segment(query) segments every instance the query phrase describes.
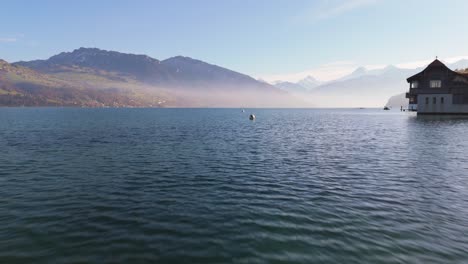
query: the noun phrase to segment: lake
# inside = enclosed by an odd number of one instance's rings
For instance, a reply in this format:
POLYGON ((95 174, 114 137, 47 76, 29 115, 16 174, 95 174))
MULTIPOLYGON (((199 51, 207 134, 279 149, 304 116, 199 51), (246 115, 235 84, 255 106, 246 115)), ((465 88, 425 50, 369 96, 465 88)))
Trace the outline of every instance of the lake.
POLYGON ((248 109, 244 113, 239 109, 86 109, 64 108, 0 108, 0 263, 468 263, 468 118, 418 117, 414 114, 373 109, 248 109), (254 122, 247 119, 250 112, 258 116, 254 122))

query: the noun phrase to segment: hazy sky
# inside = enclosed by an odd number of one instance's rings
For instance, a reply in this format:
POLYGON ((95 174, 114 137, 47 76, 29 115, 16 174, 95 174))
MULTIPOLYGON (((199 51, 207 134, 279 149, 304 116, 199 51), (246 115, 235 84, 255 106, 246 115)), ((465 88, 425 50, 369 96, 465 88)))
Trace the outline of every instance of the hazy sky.
POLYGON ((0 58, 10 61, 26 60, 49 57, 62 51, 70 51, 81 46, 144 54, 160 59, 178 55, 189 56, 255 76, 271 80, 276 78, 293 79, 311 73, 322 79, 328 79, 348 71, 359 65, 378 67, 385 64, 410 65, 414 62, 433 59, 437 55, 443 59, 468 56, 468 36, 466 28, 468 9, 468 0, 441 1, 437 0, 284 0, 204 0, 166 1, 148 0, 124 1, 108 0, 92 1, 88 0, 72 1, 30 1, 16 0, 1 2, 2 22, 0 26, 0 58))

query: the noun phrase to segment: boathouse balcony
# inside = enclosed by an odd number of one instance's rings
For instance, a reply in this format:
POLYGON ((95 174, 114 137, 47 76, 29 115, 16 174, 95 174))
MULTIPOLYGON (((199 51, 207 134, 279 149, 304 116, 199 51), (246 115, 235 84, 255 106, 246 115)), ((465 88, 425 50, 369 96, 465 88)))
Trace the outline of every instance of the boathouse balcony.
POLYGON ((409 92, 406 93, 407 99, 409 95, 426 94, 443 94, 450 93, 450 89, 448 88, 411 88, 409 92))

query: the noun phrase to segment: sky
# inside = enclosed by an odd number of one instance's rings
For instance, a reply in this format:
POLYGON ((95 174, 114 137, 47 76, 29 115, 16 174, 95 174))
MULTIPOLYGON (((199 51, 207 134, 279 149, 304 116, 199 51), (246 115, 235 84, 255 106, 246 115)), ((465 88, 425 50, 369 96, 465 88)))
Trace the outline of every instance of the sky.
POLYGON ((466 19, 468 8, 468 0, 441 1, 437 0, 210 0, 102 0, 98 1, 84 0, 77 1, 45 0, 40 1, 10 0, 1 3, 2 22, 0 26, 0 58, 10 62, 22 60, 44 59, 64 51, 71 51, 80 47, 92 47, 123 52, 145 54, 158 59, 181 55, 198 59, 269 81, 280 80, 294 81, 310 75, 323 81, 334 79, 349 73, 357 67, 379 68, 390 64, 408 68, 421 66, 437 57, 447 61, 468 57, 468 35, 466 31, 466 19))

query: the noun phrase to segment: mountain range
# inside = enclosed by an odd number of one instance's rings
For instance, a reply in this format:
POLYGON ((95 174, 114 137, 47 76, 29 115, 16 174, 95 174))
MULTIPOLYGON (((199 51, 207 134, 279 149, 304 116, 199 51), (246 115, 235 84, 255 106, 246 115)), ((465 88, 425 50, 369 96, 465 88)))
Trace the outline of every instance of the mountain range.
MULTIPOLYGON (((403 96, 409 87, 405 79, 423 69, 404 69, 393 66, 371 70, 361 67, 347 75, 332 81, 321 82, 309 75, 297 82, 277 81, 271 84, 225 68, 187 57, 177 56, 162 61, 148 56, 109 51, 93 48, 80 48, 69 52, 63 52, 44 60, 23 61, 12 63, 0 60, 0 106, 64 106, 87 107, 311 107, 372 107, 386 105, 398 107, 407 101, 403 96)), ((468 68, 468 60, 462 60, 446 65, 453 69, 468 68)))
POLYGON ((278 88, 270 84, 258 81, 247 75, 191 58, 179 56, 160 61, 145 55, 137 55, 103 50, 95 48, 80 48, 70 52, 64 52, 44 60, 22 61, 11 64, 5 61, 0 61, 0 105, 9 106, 75 106, 98 107, 110 106, 115 107, 276 107, 294 107, 304 105, 301 101, 278 88))
MULTIPOLYGON (((307 88, 302 85, 302 80, 298 82, 283 82, 279 81, 272 83, 279 88, 289 92, 317 107, 373 107, 387 105, 397 107, 407 105, 407 100, 403 97, 409 86, 406 81, 407 78, 423 70, 423 68, 409 69, 400 68, 390 65, 380 69, 373 69, 369 70, 364 67, 359 67, 351 73, 335 80, 323 83, 317 82, 315 86, 307 88)), ((468 60, 464 59, 446 65, 453 70, 468 68, 468 60)), ((314 78, 309 76, 307 78, 314 78)))

